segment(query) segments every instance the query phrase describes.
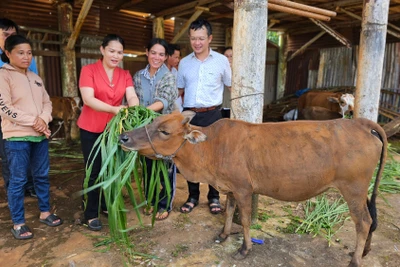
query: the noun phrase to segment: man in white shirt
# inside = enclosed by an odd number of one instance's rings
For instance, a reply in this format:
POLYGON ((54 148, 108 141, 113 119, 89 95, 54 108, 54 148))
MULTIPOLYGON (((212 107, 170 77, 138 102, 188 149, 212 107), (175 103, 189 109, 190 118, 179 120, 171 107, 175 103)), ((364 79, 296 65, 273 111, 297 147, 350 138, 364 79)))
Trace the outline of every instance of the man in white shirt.
MULTIPOLYGON (((199 19, 191 23, 189 30, 189 36, 190 42, 193 52, 181 60, 178 70, 177 85, 181 96, 184 92, 184 97, 183 110, 191 110, 196 112, 196 114, 190 123, 199 126, 208 126, 222 118, 220 109, 223 99, 224 85, 230 89, 231 83, 231 70, 228 59, 223 55, 210 49, 210 44, 212 40, 212 28, 209 22, 203 19, 199 19)), ((188 182, 189 194, 188 201, 179 209, 183 213, 190 213, 198 203, 200 194, 199 183, 194 183, 188 182)), ((220 214, 222 210, 219 200, 219 193, 216 189, 209 185, 208 199, 210 212, 213 214, 220 214)))

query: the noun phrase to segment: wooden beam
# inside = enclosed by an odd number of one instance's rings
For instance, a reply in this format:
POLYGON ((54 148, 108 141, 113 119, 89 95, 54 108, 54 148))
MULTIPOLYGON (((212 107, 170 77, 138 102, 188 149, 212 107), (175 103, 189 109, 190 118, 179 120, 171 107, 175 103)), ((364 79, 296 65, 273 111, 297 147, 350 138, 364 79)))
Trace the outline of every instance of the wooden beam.
POLYGON ((172 40, 171 43, 176 43, 188 29, 191 23, 197 19, 203 12, 204 11, 209 9, 207 9, 198 7, 195 12, 191 17, 191 18, 187 20, 185 24, 184 24, 180 30, 172 40))
POLYGON ((120 0, 116 5, 114 9, 115 10, 123 9, 124 8, 128 8, 144 1, 145 0, 132 0, 127 2, 126 0, 120 0))
POLYGON ((383 128, 384 129, 386 134, 388 138, 394 135, 398 132, 400 131, 400 117, 396 117, 398 118, 395 118, 390 122, 384 125, 383 128))
POLYGON ((305 44, 299 49, 292 54, 287 60, 287 62, 288 62, 294 58, 296 56, 306 50, 307 46, 308 47, 317 40, 321 37, 327 32, 324 31, 322 31, 305 44))
POLYGON ((311 21, 324 30, 348 48, 351 48, 351 42, 342 35, 324 23, 320 21, 310 18, 311 21))
POLYGON ((282 6, 270 3, 268 3, 268 9, 271 10, 287 13, 305 17, 319 19, 317 20, 330 21, 331 18, 328 16, 318 14, 306 11, 296 9, 282 6))
MULTIPOLYGON (((339 7, 336 9, 346 14, 361 21, 362 21, 362 17, 347 10, 339 7)), ((389 29, 387 29, 387 33, 400 39, 400 33, 389 29)), ((398 27, 390 23, 386 24, 389 25, 393 25, 395 29, 397 28, 398 30, 398 27)))
POLYGON ((163 17, 168 16, 175 13, 181 12, 194 7, 204 5, 215 2, 217 0, 198 0, 200 1, 195 1, 184 4, 170 8, 164 10, 160 12, 155 14, 156 17, 163 17))
POLYGON ((268 3, 284 6, 292 8, 306 11, 319 14, 330 17, 334 17, 336 16, 336 12, 320 8, 302 4, 285 0, 268 0, 268 3))
POLYGON ((67 47, 69 49, 73 49, 75 45, 77 39, 79 35, 81 28, 90 9, 93 2, 93 0, 85 0, 83 4, 77 19, 73 32, 72 32, 68 42, 67 47))
POLYGON ((209 21, 211 21, 216 20, 222 18, 232 18, 233 20, 233 13, 223 13, 225 14, 221 14, 209 17, 209 18, 206 19, 209 21))

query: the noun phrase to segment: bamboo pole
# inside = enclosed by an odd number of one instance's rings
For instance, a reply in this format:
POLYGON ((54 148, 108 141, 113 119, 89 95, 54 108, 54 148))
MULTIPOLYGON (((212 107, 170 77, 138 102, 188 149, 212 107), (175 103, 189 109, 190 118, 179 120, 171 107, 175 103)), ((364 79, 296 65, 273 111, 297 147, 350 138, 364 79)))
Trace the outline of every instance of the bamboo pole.
POLYGON ((300 10, 302 10, 314 13, 319 14, 330 17, 334 17, 338 14, 336 12, 311 6, 298 3, 285 0, 268 0, 268 4, 274 4, 282 6, 284 6, 300 10))
POLYGON ((351 48, 351 42, 342 35, 324 23, 320 21, 310 18, 311 21, 324 30, 329 34, 332 36, 347 47, 347 48, 351 48))
POLYGON ((292 14, 305 17, 312 18, 325 21, 330 21, 331 18, 328 16, 318 14, 311 12, 305 11, 287 7, 282 6, 270 3, 268 3, 268 9, 281 12, 292 14))

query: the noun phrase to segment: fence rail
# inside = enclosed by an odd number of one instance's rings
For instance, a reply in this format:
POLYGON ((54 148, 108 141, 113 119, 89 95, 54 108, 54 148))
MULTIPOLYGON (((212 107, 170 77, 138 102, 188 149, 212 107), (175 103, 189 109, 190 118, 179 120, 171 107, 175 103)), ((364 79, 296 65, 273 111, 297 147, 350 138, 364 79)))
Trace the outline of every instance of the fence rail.
POLYGON ((389 89, 383 88, 382 90, 381 88, 381 93, 379 107, 379 113, 380 115, 390 119, 393 119, 400 116, 400 89, 389 89))

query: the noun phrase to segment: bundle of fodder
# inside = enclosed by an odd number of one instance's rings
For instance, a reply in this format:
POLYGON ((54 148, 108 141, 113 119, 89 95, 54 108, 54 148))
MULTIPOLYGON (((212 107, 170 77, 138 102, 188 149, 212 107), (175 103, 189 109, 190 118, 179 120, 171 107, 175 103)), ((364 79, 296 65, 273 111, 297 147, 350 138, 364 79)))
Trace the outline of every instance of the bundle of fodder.
MULTIPOLYGON (((144 158, 135 151, 123 151, 119 143, 119 135, 123 132, 139 128, 152 122, 159 114, 144 107, 140 106, 136 106, 123 109, 108 123, 105 130, 98 138, 91 153, 94 157, 101 152, 102 163, 102 167, 98 177, 94 186, 88 187, 89 179, 93 164, 86 166, 86 177, 84 183, 84 193, 99 187, 101 192, 104 197, 107 205, 110 234, 114 242, 129 244, 127 232, 131 229, 127 229, 127 212, 129 211, 125 206, 124 198, 122 192, 126 192, 128 196, 133 209, 141 224, 140 208, 150 203, 156 198, 154 202, 158 204, 158 194, 154 192, 159 192, 160 186, 160 180, 168 176, 166 165, 163 160, 155 160, 152 166, 152 171, 146 179, 149 194, 147 200, 144 198, 143 177, 146 173, 146 165, 144 158), (133 181, 136 185, 136 191, 132 185, 133 181)), ((168 179, 165 179, 166 192, 170 192, 170 185, 168 179)), ((168 202, 172 196, 168 194, 168 202)), ((153 224, 155 214, 153 212, 153 224)), ((154 210, 158 210, 156 205, 154 210)))

